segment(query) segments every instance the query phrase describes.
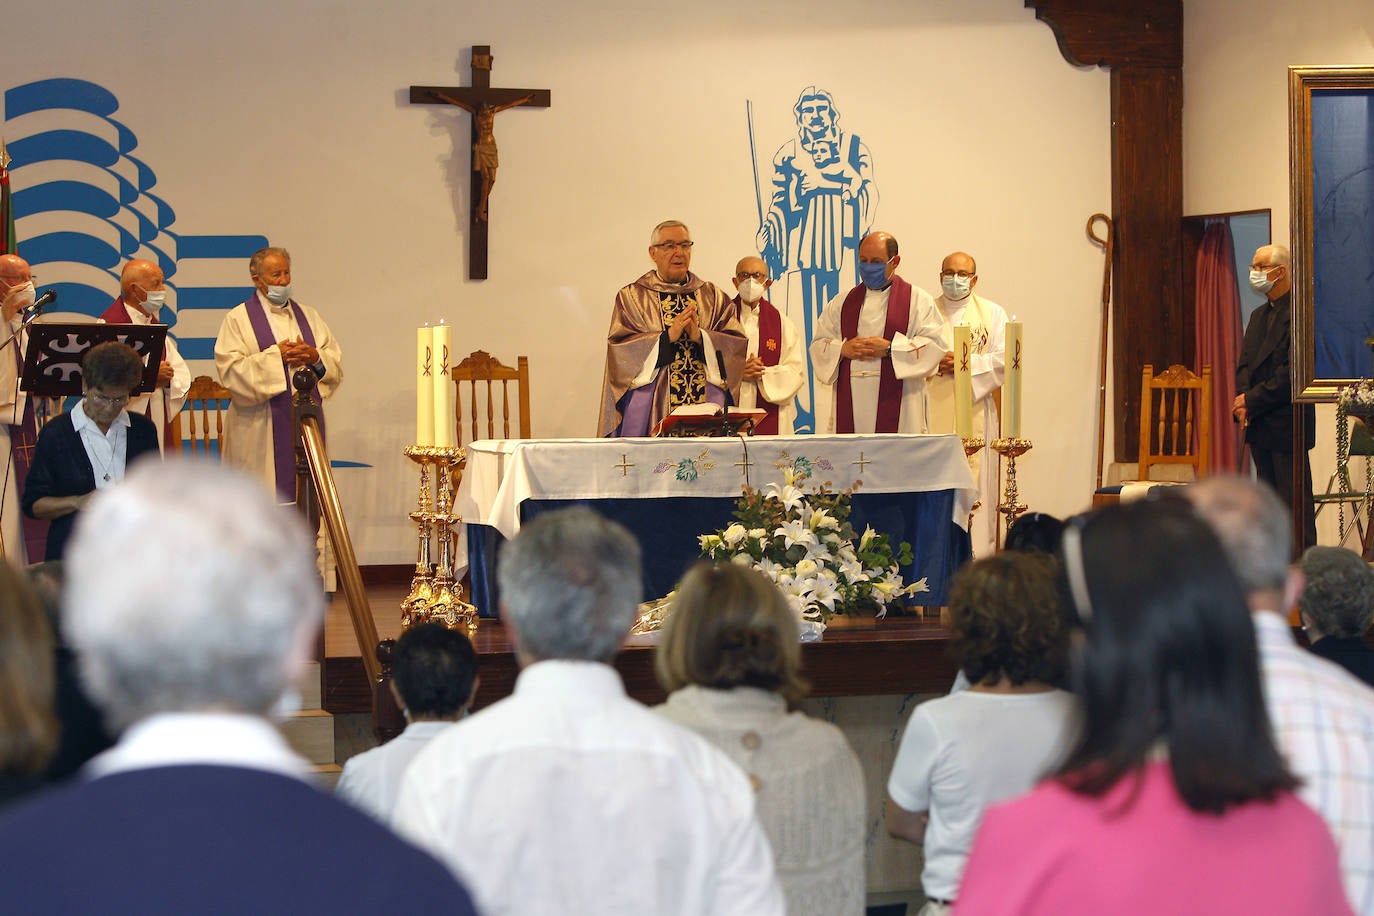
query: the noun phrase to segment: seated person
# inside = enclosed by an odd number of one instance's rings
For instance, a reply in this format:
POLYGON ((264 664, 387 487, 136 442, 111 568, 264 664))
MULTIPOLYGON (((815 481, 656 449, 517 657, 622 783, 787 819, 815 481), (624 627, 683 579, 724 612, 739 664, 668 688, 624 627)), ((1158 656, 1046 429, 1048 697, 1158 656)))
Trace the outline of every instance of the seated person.
POLYGON ((53 710, 54 682, 52 632, 40 601, 18 570, 7 562, 0 561, 0 808, 42 786, 44 772, 58 742, 59 725, 53 710))
POLYGON ((798 622, 778 588, 760 573, 737 565, 698 563, 682 581, 655 654, 656 677, 670 696, 656 711, 711 741, 744 770, 755 790, 757 815, 771 847, 789 915, 862 914, 865 900, 864 869, 865 804, 863 774, 857 757, 838 727, 788 708, 804 696, 809 687, 799 674, 801 659, 798 622))
POLYGON ((125 344, 110 341, 90 348, 81 360, 85 397, 68 412, 55 417, 40 430, 23 495, 23 509, 30 517, 49 520, 45 559, 61 560, 80 509, 95 491, 113 486, 124 478, 127 469, 140 456, 159 452, 156 426, 144 416, 128 414, 124 408, 143 377, 144 365, 137 353, 125 344))
POLYGON ((965 565, 950 584, 948 623, 951 648, 970 684, 966 690, 917 705, 902 738, 888 783, 887 830, 894 836, 924 846, 922 885, 928 901, 920 916, 943 915, 959 896, 966 859, 987 806, 1024 793, 1065 758, 1071 746, 1077 719, 1073 695, 1049 686, 1062 672, 1066 643, 1055 588, 1055 566, 1051 558, 1018 552, 1006 552, 965 565))
POLYGON ((438 623, 423 623, 406 630, 396 644, 390 688, 409 722, 403 732, 384 745, 363 752, 346 761, 336 791, 339 796, 386 823, 390 821, 406 767, 431 739, 465 715, 471 703, 478 683, 476 654, 467 636, 438 623))
POLYGON ((1084 708, 1081 734, 1057 771, 1027 795, 988 810, 970 854, 959 892, 959 911, 980 914, 1144 913, 1149 912, 1351 914, 1342 883, 1336 846, 1324 821, 1294 793, 1298 781, 1275 743, 1265 705, 1255 629, 1242 587, 1215 532, 1181 500, 1144 500, 1103 509, 1068 525, 1063 536, 1062 593, 1072 596, 1069 614, 1081 646, 1074 656, 1073 682, 1084 708))
POLYGON ((1342 666, 1367 684, 1374 685, 1374 651, 1363 639, 1374 615, 1374 569, 1358 554, 1343 547, 1313 546, 1304 552, 1298 565, 1306 581, 1297 604, 1313 653, 1342 666))

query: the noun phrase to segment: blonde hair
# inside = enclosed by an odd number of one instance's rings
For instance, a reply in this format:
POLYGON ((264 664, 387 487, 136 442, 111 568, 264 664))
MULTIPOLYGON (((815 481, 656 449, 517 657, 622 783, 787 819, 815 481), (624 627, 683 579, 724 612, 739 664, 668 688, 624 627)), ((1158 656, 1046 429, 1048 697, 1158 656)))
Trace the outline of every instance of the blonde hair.
POLYGON ((759 571, 733 564, 714 565, 702 562, 694 566, 682 580, 655 656, 655 672, 660 685, 670 693, 690 684, 722 689, 746 686, 774 691, 792 703, 803 698, 810 686, 800 675, 801 656, 798 621, 779 589, 759 571))
POLYGON ((52 627, 34 590, 20 572, 7 562, 0 562, 0 772, 37 774, 45 768, 57 746, 59 727, 54 711, 54 648, 52 627))

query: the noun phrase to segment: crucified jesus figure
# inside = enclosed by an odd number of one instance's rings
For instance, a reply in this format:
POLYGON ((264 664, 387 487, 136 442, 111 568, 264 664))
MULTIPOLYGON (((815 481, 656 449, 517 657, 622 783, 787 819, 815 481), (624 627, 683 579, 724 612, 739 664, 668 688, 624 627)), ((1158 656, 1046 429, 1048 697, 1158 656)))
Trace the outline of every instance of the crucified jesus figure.
POLYGON ((488 220, 488 202, 499 165, 498 151, 494 130, 495 117, 499 112, 526 104, 534 97, 532 93, 502 105, 481 103, 476 106, 459 100, 439 91, 438 96, 446 102, 462 108, 472 114, 477 135, 472 147, 472 168, 481 174, 482 183, 476 219, 483 222, 488 220))

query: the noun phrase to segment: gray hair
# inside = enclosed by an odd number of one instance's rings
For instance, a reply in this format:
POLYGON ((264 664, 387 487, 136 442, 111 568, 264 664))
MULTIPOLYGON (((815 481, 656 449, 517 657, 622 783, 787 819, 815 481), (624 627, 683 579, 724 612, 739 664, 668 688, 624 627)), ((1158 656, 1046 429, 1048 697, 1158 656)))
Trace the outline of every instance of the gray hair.
POLYGON ((290 685, 294 664, 317 629, 323 614, 323 595, 314 560, 314 541, 295 512, 279 507, 260 481, 215 464, 182 459, 139 463, 119 486, 98 493, 81 513, 67 557, 63 620, 91 695, 117 726, 126 726, 157 713, 221 709, 265 715, 290 685))
POLYGON ((1313 546, 1302 555, 1299 565, 1306 578, 1306 586, 1298 602, 1299 607, 1323 634, 1340 637, 1357 637, 1364 633, 1374 615, 1374 569, 1358 554, 1343 547, 1313 546))
POLYGON ((669 228, 679 227, 685 230, 690 238, 690 229, 683 221, 669 219, 662 222, 655 226, 651 233, 650 244, 651 246, 659 244, 659 237, 662 230, 669 228))
POLYGON ((279 247, 265 247, 258 250, 250 257, 249 266, 250 277, 258 277, 264 260, 270 256, 277 256, 286 260, 289 269, 291 261, 291 256, 285 248, 279 247))
POLYGON ((498 579, 505 618, 518 634, 519 645, 529 661, 553 659, 608 661, 614 656, 636 617, 642 586, 640 566, 641 550, 634 536, 620 524, 606 520, 583 506, 543 514, 528 524, 501 550, 498 563, 498 579))
POLYGON ((1291 515, 1269 485, 1230 475, 1217 475, 1184 488, 1184 494, 1193 504, 1197 512, 1213 529, 1219 538, 1236 575, 1247 594, 1268 589, 1282 589, 1286 581, 1292 553, 1291 515))

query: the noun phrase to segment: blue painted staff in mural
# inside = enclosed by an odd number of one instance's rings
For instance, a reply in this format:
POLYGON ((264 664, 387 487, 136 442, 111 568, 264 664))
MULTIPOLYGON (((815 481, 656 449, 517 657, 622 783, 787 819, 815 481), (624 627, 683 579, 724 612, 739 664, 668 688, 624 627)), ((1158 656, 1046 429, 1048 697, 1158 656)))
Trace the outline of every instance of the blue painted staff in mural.
MULTIPOLYGON (((841 273, 848 250, 852 274, 844 285, 858 283, 856 250, 862 238, 871 230, 878 201, 871 154, 858 135, 840 129, 840 116, 830 92, 813 86, 802 91, 794 107, 798 134, 780 147, 773 158, 772 193, 755 241, 774 279, 782 279, 786 271, 800 273, 804 335, 809 346, 820 310, 841 290, 841 273)), ((816 432, 814 375, 810 373, 804 401, 798 395, 797 432, 816 432)), ((790 301, 788 311, 796 314, 790 301)))

